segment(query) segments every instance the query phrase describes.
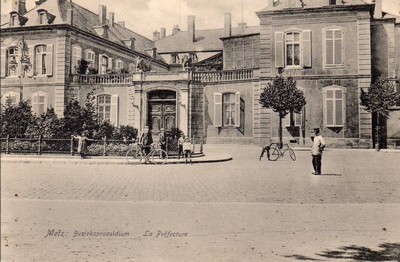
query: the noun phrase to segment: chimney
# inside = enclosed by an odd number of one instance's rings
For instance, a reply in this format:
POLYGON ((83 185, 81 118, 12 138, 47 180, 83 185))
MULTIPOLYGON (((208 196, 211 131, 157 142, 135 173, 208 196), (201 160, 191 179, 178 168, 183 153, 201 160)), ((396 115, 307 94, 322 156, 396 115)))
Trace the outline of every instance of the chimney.
POLYGON ((180 31, 179 26, 180 25, 174 25, 174 27, 172 31, 172 35, 173 35, 180 31))
POLYGON ((110 14, 109 12, 109 23, 111 27, 114 27, 114 20, 115 14, 111 12, 110 14))
POLYGON ((12 3, 12 11, 15 12, 20 13, 18 14, 23 15, 27 13, 26 6, 26 0, 13 0, 12 3))
POLYGON ((162 39, 166 37, 166 27, 165 29, 164 27, 160 29, 160 34, 161 32, 160 39, 162 39))
POLYGON ((124 28, 125 28, 125 21, 121 21, 117 22, 118 24, 124 28))
POLYGON ((73 25, 73 9, 69 8, 68 10, 67 8, 67 22, 68 24, 73 25))
POLYGON ((374 12, 374 18, 377 19, 381 19, 383 17, 382 10, 382 0, 374 0, 375 5, 374 12))
POLYGON ((232 28, 231 27, 231 14, 229 13, 225 13, 224 18, 224 37, 230 37, 231 35, 232 28))
POLYGON ((193 40, 191 41, 195 42, 195 16, 188 16, 188 31, 189 37, 193 40))
POLYGON ((99 19, 100 25, 106 25, 106 17, 107 9, 105 5, 99 5, 99 19))
POLYGON ((153 32, 153 41, 157 41, 160 40, 160 32, 158 32, 157 30, 153 32))
POLYGON ((131 37, 130 41, 131 39, 131 43, 130 48, 133 50, 135 50, 135 43, 136 39, 133 37, 131 37))

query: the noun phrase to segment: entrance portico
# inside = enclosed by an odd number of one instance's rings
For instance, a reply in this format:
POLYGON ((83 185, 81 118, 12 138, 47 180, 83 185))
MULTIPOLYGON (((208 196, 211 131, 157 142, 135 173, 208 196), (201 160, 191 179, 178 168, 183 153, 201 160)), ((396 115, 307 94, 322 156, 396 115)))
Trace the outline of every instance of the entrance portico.
POLYGON ((177 83, 171 83, 170 85, 154 82, 149 83, 143 82, 135 85, 134 101, 134 105, 138 110, 135 111, 134 126, 140 127, 139 129, 139 133, 143 132, 144 126, 149 126, 149 127, 153 134, 158 134, 162 127, 165 131, 169 131, 174 128, 178 128, 187 135, 189 130, 188 125, 189 100, 188 83, 180 81, 177 83))

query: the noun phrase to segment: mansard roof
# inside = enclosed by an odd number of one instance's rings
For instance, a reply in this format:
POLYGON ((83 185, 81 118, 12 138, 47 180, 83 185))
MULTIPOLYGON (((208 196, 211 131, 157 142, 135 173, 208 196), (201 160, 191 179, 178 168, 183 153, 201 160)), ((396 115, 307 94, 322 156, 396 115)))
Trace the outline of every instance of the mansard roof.
MULTIPOLYGON (((39 26, 37 17, 38 11, 42 9, 55 16, 55 18, 51 25, 57 25, 68 24, 67 17, 68 8, 73 10, 73 26, 79 29, 92 34, 97 35, 97 34, 93 28, 100 25, 99 15, 79 5, 68 0, 48 0, 28 11, 24 16, 28 19, 27 23, 22 27, 39 26)), ((143 36, 117 23, 112 26, 107 19, 108 31, 108 40, 121 45, 126 46, 123 42, 123 40, 127 40, 131 38, 135 38, 135 50, 147 55, 146 50, 154 47, 154 42, 143 36)), ((1 17, 1 28, 9 28, 9 15, 1 17)))
POLYGON ((336 0, 337 4, 335 5, 329 5, 329 1, 327 0, 294 0, 296 1, 290 0, 271 0, 271 1, 270 5, 261 10, 261 12, 274 11, 280 11, 285 9, 294 8, 301 8, 305 9, 316 8, 326 7, 345 6, 364 5, 368 5, 365 1, 361 0, 344 0, 342 3, 342 0, 336 0), (273 2, 274 4, 271 3, 273 2), (302 5, 303 2, 303 7, 302 5))
MULTIPOLYGON (((223 47, 223 43, 220 38, 224 37, 224 29, 212 29, 208 30, 195 30, 195 39, 194 43, 191 33, 188 31, 179 31, 176 33, 160 40, 156 41, 155 43, 158 53, 174 53, 197 52, 209 52, 222 51, 223 47)), ((260 33, 260 26, 249 26, 242 29, 242 27, 236 27, 232 28, 232 36, 243 35, 256 34, 260 33)))

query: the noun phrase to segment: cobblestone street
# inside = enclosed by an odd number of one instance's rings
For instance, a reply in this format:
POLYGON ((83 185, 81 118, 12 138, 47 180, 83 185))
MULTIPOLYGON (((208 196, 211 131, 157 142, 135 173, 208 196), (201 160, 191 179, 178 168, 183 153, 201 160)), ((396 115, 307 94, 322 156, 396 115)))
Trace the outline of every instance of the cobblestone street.
POLYGON ((303 260, 340 261, 347 256, 356 260, 351 251, 345 249, 343 256, 335 256, 329 252, 352 246, 376 251, 382 256, 380 261, 389 261, 384 247, 395 247, 398 257, 400 246, 400 180, 398 163, 400 159, 400 152, 377 152, 370 150, 327 150, 323 157, 323 176, 311 176, 311 158, 308 151, 296 151, 298 161, 294 162, 287 156, 275 162, 258 159, 260 148, 249 146, 219 146, 208 145, 205 152, 222 151, 231 154, 234 160, 226 162, 187 165, 181 164, 160 166, 142 165, 107 165, 2 163, 2 261, 37 261, 286 261, 303 260), (87 232, 110 232, 129 233, 123 236, 94 236, 87 232))

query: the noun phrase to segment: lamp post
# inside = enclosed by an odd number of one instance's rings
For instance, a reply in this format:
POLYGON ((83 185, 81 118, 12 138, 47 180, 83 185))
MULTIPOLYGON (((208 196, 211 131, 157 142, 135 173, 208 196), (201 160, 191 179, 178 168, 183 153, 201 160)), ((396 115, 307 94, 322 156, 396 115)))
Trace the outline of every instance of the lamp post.
MULTIPOLYGON (((23 93, 22 78, 26 77, 25 76, 25 73, 31 70, 32 65, 29 56, 29 49, 27 44, 23 36, 22 35, 22 39, 17 42, 16 46, 20 55, 20 66, 21 64, 19 79, 20 77, 20 100, 21 102, 23 97, 23 93)), ((18 66, 18 62, 14 59, 10 61, 8 66, 15 71, 18 66)))

